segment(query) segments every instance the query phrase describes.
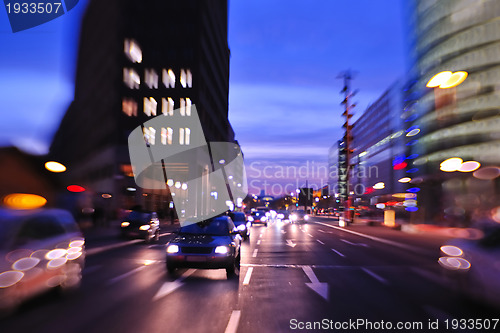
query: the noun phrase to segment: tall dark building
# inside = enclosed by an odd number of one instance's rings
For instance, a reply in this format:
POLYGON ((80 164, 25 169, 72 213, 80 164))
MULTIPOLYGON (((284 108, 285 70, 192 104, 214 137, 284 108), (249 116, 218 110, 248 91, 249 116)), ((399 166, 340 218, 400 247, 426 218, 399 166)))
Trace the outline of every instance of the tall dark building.
MULTIPOLYGON (((195 104, 206 140, 234 142, 234 133, 228 119, 229 51, 227 40, 227 0, 210 1, 190 0, 181 1, 139 0, 91 0, 82 23, 76 75, 75 96, 54 138, 51 148, 51 156, 67 166, 66 182, 80 184, 89 190, 85 194, 94 206, 106 206, 111 210, 133 204, 141 204, 147 208, 164 210, 170 203, 169 190, 142 190, 135 185, 127 144, 128 137, 131 131, 153 117, 163 114, 167 116, 176 112, 189 116, 195 104)), ((174 141, 189 146, 190 129, 145 128, 143 133, 152 140, 153 144, 170 144, 174 141)), ((187 167, 179 164, 180 169, 187 167)))

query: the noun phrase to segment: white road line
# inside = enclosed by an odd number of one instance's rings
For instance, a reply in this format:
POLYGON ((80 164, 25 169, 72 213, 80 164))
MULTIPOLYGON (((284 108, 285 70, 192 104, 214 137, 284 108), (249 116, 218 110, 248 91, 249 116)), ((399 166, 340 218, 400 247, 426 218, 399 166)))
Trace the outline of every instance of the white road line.
POLYGON ((388 284, 389 284, 387 280, 378 275, 372 271, 368 269, 362 267, 361 269, 366 273, 374 278, 380 282, 387 285, 388 284))
POLYGON ((144 242, 144 240, 142 239, 134 239, 136 240, 131 240, 129 241, 112 244, 105 246, 93 248, 86 250, 86 256, 89 256, 97 254, 113 249, 118 248, 137 243, 144 242))
POLYGON ((366 244, 362 243, 356 243, 343 239, 339 239, 343 242, 350 245, 355 246, 370 247, 366 244))
POLYGON ((316 241, 321 244, 324 245, 325 243, 318 239, 316 241))
POLYGON ((345 232, 349 233, 370 239, 376 241, 386 244, 401 248, 415 252, 427 255, 429 255, 431 252, 424 250, 420 249, 420 248, 404 244, 381 238, 364 234, 358 232, 343 228, 334 226, 327 224, 319 222, 313 222, 315 223, 323 225, 332 228, 345 232))
POLYGON ((259 236, 259 238, 262 238, 263 234, 261 233, 259 236))
POLYGON ((189 269, 183 273, 179 278, 171 282, 165 282, 158 291, 153 298, 153 301, 155 301, 166 296, 174 291, 184 285, 183 280, 192 274, 197 270, 194 269, 189 269))
POLYGON ((253 271, 253 267, 249 267, 246 273, 243 283, 243 285, 248 285, 250 281, 251 276, 253 271))
POLYGON ((257 257, 258 249, 254 249, 252 256, 252 257, 256 258, 254 257, 257 257))
POLYGON ((118 276, 110 280, 107 284, 110 285, 120 281, 123 279, 144 269, 148 266, 144 265, 139 267, 138 267, 128 272, 118 276))
POLYGON ((310 237, 312 237, 314 236, 308 233, 309 238, 310 237))
POLYGON ((337 254, 342 257, 345 257, 345 255, 338 251, 332 248, 330 249, 337 254))
POLYGON ((260 245, 261 244, 261 240, 258 240, 257 243, 257 245, 260 245))
POLYGON ((231 315, 227 326, 225 332, 226 333, 234 333, 238 330, 237 329, 241 315, 241 311, 239 310, 234 310, 231 315))

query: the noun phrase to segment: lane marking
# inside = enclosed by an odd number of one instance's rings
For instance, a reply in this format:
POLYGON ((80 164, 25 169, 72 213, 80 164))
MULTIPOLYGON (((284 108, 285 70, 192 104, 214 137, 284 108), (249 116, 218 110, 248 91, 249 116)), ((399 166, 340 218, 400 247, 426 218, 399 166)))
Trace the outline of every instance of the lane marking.
POLYGON ((236 333, 239 322, 241 315, 241 311, 239 310, 234 310, 231 314, 228 324, 226 328, 225 333, 236 333))
POLYGON ((254 257, 257 257, 258 249, 254 249, 252 256, 252 257, 256 258, 254 257))
POLYGON ((362 270, 366 273, 374 278, 380 282, 387 285, 388 284, 389 284, 387 280, 378 275, 372 271, 363 267, 361 267, 361 271, 362 270))
POLYGON ((294 243, 292 242, 294 241, 287 239, 286 241, 286 245, 292 247, 292 248, 296 246, 298 244, 294 243))
POLYGON ((142 265, 126 273, 120 275, 108 281, 107 285, 110 285, 120 281, 125 278, 138 272, 146 268, 147 267, 146 265, 142 265))
POLYGON ((307 276, 311 282, 310 283, 306 283, 306 287, 307 286, 314 291, 323 298, 328 301, 329 292, 328 291, 328 283, 323 283, 319 282, 319 279, 318 279, 310 266, 302 266, 302 268, 304 272, 307 276))
POLYGON ((349 244, 353 246, 356 246, 369 247, 367 244, 361 243, 357 243, 351 242, 347 240, 343 239, 339 239, 343 242, 349 244))
POLYGON ((253 267, 249 267, 246 273, 243 283, 243 285, 248 285, 250 281, 251 276, 253 271, 253 267))
POLYGON ((307 235, 310 237, 312 237, 314 236, 308 233, 307 235))
POLYGON ((260 245, 261 244, 261 240, 258 240, 257 243, 257 245, 260 245))
POLYGON ((318 239, 316 241, 321 244, 324 245, 325 245, 325 243, 318 239))
POLYGON ((192 274, 197 270, 194 269, 189 269, 183 273, 179 278, 171 282, 165 282, 160 288, 153 298, 152 300, 155 301, 166 296, 185 284, 182 281, 192 274))
POLYGON ((371 240, 379 242, 390 245, 408 250, 422 254, 429 255, 431 254, 431 252, 424 250, 420 249, 420 248, 404 244, 381 238, 364 234, 358 232, 343 228, 334 226, 320 222, 313 222, 315 223, 323 225, 332 228, 359 236, 367 238, 371 240))
POLYGON ((338 251, 332 248, 330 249, 337 254, 342 257, 345 257, 345 255, 338 251))
POLYGON ((108 245, 89 249, 85 251, 86 256, 89 256, 97 254, 113 249, 118 248, 137 243, 144 242, 144 240, 142 239, 134 239, 136 240, 132 240, 124 242, 113 244, 108 245))

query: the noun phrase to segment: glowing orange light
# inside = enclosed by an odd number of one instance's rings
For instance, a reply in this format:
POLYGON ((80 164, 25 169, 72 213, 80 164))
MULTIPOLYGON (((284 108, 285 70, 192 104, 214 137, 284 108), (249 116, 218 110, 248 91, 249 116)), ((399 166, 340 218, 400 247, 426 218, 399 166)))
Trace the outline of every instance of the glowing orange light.
POLYGON ((45 168, 50 171, 53 172, 58 173, 66 171, 66 167, 62 164, 58 162, 53 161, 49 161, 45 163, 45 168))
POLYGON ((452 76, 452 72, 450 71, 444 71, 438 73, 431 78, 426 85, 426 87, 432 88, 437 87, 444 83, 452 76))
POLYGON ((81 186, 77 185, 69 185, 67 188, 68 191, 72 192, 76 192, 76 193, 80 192, 84 192, 85 190, 85 188, 81 186))
POLYGON ((459 72, 454 72, 448 80, 439 86, 439 88, 444 89, 455 87, 462 83, 467 77, 468 73, 464 71, 457 71, 459 72))
POLYGON ((4 197, 3 201, 6 206, 13 209, 34 209, 39 208, 45 205, 47 201, 44 197, 38 195, 32 194, 14 193, 8 195, 4 197))

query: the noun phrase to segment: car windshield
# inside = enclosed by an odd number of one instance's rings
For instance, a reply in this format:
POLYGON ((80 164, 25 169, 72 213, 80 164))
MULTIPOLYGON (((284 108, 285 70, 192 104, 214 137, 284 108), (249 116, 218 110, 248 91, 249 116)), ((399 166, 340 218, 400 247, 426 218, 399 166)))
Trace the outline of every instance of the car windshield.
POLYGON ((133 211, 126 217, 125 221, 127 221, 131 223, 132 224, 138 224, 143 223, 149 221, 150 217, 151 217, 151 213, 146 213, 137 211, 133 211))
POLYGON ((229 231, 227 221, 223 219, 214 219, 206 221, 200 222, 181 227, 179 233, 182 234, 207 235, 218 236, 222 236, 229 235, 229 231))
POLYGON ((230 216, 235 224, 239 224, 245 222, 246 218, 244 213, 235 213, 230 216))

